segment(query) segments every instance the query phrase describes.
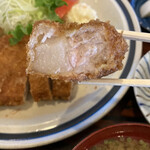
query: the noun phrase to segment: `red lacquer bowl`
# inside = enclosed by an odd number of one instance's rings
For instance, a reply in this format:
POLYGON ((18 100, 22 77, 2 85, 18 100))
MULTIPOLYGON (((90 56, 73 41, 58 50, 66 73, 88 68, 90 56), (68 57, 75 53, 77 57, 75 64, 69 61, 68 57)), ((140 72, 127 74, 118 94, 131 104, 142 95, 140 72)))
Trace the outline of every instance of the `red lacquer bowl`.
POLYGON ((138 139, 140 139, 145 140, 145 141, 150 143, 150 125, 145 124, 133 123, 125 123, 123 124, 119 124, 106 127, 97 131, 93 133, 83 140, 76 146, 72 149, 75 150, 87 150, 97 144, 104 141, 105 140, 110 138, 114 138, 119 136, 132 137, 138 139))

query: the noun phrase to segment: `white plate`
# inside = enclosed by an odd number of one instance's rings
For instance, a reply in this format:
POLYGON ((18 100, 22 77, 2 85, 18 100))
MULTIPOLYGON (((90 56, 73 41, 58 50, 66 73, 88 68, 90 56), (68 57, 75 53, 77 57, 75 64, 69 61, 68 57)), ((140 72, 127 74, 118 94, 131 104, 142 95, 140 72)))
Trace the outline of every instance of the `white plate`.
MULTIPOLYGON (((134 87, 134 91, 136 99, 140 109, 144 116, 150 124, 150 88, 140 87, 134 87)), ((148 53, 143 56, 138 65, 135 73, 134 78, 141 79, 150 79, 150 50, 148 53)))
MULTIPOLYGON (((32 102, 30 98, 25 105, 16 107, 0 107, 0 148, 24 148, 37 146, 55 142, 64 139, 77 133, 85 128, 89 126, 108 113, 119 101, 127 91, 127 87, 116 87, 104 86, 106 87, 98 86, 97 87, 94 86, 81 85, 77 87, 77 92, 75 97, 73 100, 65 102, 58 101, 46 103, 43 102, 37 103, 32 102)), ((110 20, 111 24, 113 24, 116 28, 126 30, 130 30, 141 31, 136 17, 133 10, 127 0, 81 0, 88 4, 97 11, 98 16, 101 20, 106 21, 110 20)), ((134 72, 141 55, 142 46, 140 42, 128 41, 129 45, 129 53, 127 53, 124 62, 124 69, 113 74, 108 77, 123 78, 131 78, 134 72)))

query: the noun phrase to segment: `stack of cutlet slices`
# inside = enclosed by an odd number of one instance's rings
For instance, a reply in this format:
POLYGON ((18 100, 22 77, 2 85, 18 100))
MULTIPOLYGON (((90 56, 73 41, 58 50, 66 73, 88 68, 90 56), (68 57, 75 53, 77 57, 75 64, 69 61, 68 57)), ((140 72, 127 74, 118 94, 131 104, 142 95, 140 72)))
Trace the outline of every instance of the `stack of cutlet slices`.
POLYGON ((4 35, 0 37, 0 105, 14 106, 19 105, 25 103, 26 97, 29 92, 28 89, 28 85, 30 88, 30 92, 32 96, 33 100, 37 102, 43 100, 57 100, 55 99, 64 100, 69 100, 72 92, 73 85, 71 82, 67 82, 58 80, 53 80, 46 78, 48 77, 43 77, 39 75, 31 75, 27 76, 26 73, 26 45, 29 39, 29 37, 24 37, 24 39, 16 45, 12 46, 9 44, 9 40, 10 36, 6 35, 4 35))

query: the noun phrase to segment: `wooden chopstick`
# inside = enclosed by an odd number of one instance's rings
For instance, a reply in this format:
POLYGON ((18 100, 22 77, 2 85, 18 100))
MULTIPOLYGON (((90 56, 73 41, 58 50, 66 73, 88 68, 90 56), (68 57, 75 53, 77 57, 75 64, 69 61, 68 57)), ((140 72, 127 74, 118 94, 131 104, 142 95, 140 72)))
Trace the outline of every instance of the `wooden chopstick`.
POLYGON ((150 33, 139 32, 131 31, 127 31, 117 30, 118 32, 123 34, 123 36, 125 39, 134 40, 146 42, 150 43, 150 33))
POLYGON ((78 84, 91 85, 104 85, 119 86, 125 86, 140 87, 150 87, 150 79, 111 79, 101 78, 103 79, 93 80, 86 81, 80 82, 78 82, 78 84))

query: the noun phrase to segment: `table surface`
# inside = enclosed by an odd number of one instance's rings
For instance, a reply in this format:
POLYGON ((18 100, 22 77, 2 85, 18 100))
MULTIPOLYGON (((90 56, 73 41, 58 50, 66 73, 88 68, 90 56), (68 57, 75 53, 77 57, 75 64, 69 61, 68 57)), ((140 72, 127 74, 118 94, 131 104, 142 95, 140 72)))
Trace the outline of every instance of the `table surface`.
MULTIPOLYGON (((136 101, 132 87, 130 87, 128 91, 125 95, 117 105, 114 109, 113 109, 104 117, 88 128, 77 134, 73 136, 59 142, 55 143, 40 147, 32 148, 28 149, 31 150, 68 150, 72 150, 74 146, 78 144, 80 141, 93 132, 107 126, 116 124, 121 123, 125 123, 129 122, 129 123, 133 122, 144 123, 148 124, 140 110, 136 102, 136 101)), ((143 43, 143 55, 150 50, 150 43, 143 43)), ((147 32, 143 29, 142 30, 143 32, 147 32)))

